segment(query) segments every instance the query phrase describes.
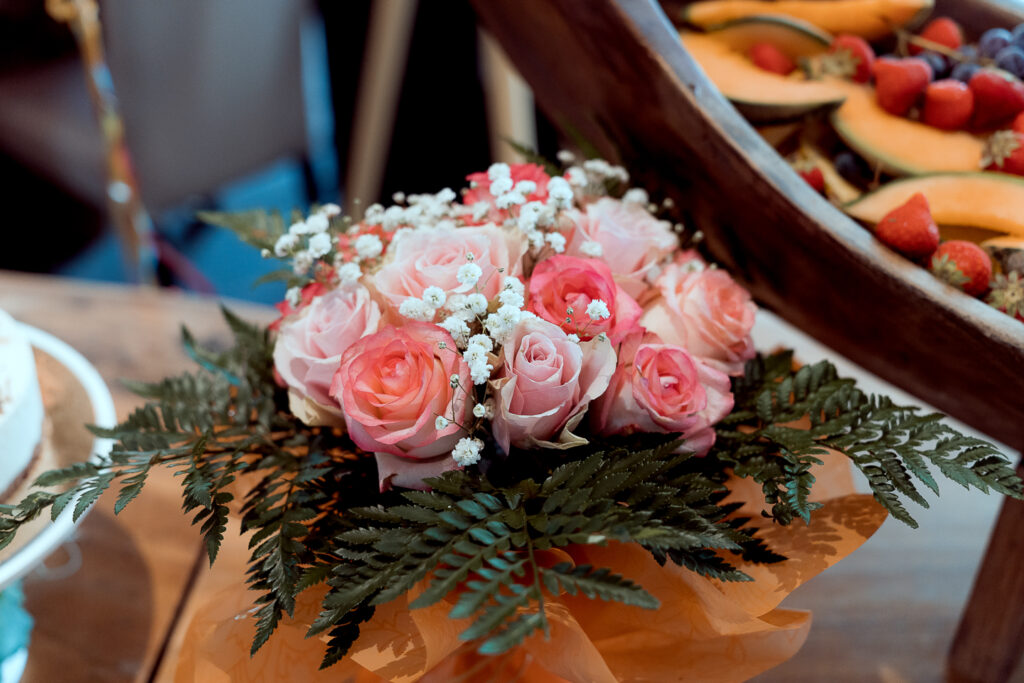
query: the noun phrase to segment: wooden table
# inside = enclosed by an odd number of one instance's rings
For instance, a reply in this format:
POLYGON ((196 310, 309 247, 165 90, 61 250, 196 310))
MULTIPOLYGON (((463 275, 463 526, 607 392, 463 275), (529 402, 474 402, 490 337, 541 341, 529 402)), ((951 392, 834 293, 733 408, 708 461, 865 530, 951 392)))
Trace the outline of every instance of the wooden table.
MULTIPOLYGON (((25 683, 152 681, 173 681, 175 635, 179 635, 193 596, 209 587, 197 535, 181 513, 176 480, 158 476, 120 516, 114 517, 109 494, 86 518, 74 540, 82 555, 82 567, 68 579, 51 581, 33 575, 26 582, 27 603, 37 622, 25 683)), ((784 606, 814 610, 816 620, 808 642, 795 658, 756 679, 760 681, 844 681, 925 682, 941 680, 945 655, 999 505, 997 498, 967 494, 944 484, 942 500, 929 511, 914 511, 922 527, 914 532, 891 520, 859 551, 793 594, 784 606)), ((178 294, 0 272, 0 308, 67 341, 94 363, 109 384, 121 417, 138 402, 115 382, 120 378, 155 380, 190 366, 178 344, 180 324, 187 323, 201 341, 225 343, 227 335, 215 301, 178 294)), ((231 304, 244 317, 268 322, 274 313, 266 308, 231 304)), ((1024 670, 1012 680, 1024 683, 1024 670)))

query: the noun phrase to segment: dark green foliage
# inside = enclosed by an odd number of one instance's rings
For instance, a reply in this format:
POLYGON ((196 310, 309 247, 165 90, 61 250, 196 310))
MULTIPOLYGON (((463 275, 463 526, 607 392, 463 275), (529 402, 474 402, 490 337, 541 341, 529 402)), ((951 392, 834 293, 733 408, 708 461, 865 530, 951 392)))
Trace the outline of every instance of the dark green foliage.
MULTIPOLYGON (((487 655, 505 652, 531 634, 549 630, 545 601, 562 592, 652 609, 659 603, 642 587, 606 568, 541 561, 546 550, 627 541, 644 547, 660 564, 671 562, 720 581, 749 581, 736 562, 768 563, 784 561, 735 515, 740 505, 723 503, 730 474, 751 478, 761 486, 776 523, 810 518, 817 506, 807 498, 815 481, 811 470, 826 447, 845 453, 867 477, 876 497, 896 517, 913 524, 902 499, 926 504, 915 483, 937 492, 934 470, 963 485, 1018 496, 1023 487, 1009 463, 986 443, 957 434, 938 419, 861 392, 826 362, 793 371, 787 352, 754 360, 734 383, 736 409, 718 427, 718 441, 706 458, 678 452, 674 435, 645 435, 601 440, 564 452, 513 451, 508 457, 491 451, 481 465, 428 480, 431 490, 379 492, 375 462, 337 432, 303 426, 287 411, 287 397, 273 379, 269 333, 224 312, 236 342, 227 352, 204 349, 184 330, 184 346, 201 370, 155 383, 129 385, 147 401, 116 428, 92 430, 117 442, 109 457, 43 474, 37 483, 57 490, 35 492, 16 505, 0 505, 0 548, 9 543, 20 526, 49 509, 54 517, 73 503, 77 518, 108 488, 116 487, 118 512, 140 493, 153 467, 166 466, 181 476, 183 506, 200 528, 210 560, 214 561, 235 510, 249 539, 248 583, 258 609, 254 652, 269 638, 304 589, 325 582, 329 589, 311 633, 327 633, 326 667, 343 657, 377 607, 422 586, 411 607, 434 605, 458 591, 450 616, 470 620, 462 636, 487 655), (784 426, 809 414, 810 430, 784 426)), ((234 225, 256 244, 269 244, 283 228, 279 218, 234 225)))

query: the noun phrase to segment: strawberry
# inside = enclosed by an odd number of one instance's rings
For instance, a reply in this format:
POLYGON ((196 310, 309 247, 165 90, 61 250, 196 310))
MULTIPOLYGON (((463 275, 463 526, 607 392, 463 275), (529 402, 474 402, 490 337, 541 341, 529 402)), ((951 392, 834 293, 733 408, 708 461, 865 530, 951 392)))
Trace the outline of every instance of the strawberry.
POLYGON ((939 278, 975 297, 983 295, 989 288, 989 283, 992 276, 992 263, 988 254, 979 246, 972 242, 961 240, 951 240, 941 244, 932 257, 930 264, 930 271, 939 278))
POLYGON ((804 180, 816 191, 823 194, 825 191, 825 183, 823 174, 820 168, 816 166, 812 166, 804 169, 796 168, 798 175, 804 180))
POLYGON ((993 69, 982 69, 973 75, 968 84, 974 96, 974 113, 972 119, 972 127, 983 130, 997 128, 1007 123, 1024 110, 1024 85, 1009 73, 993 69))
POLYGON ((1016 116, 1011 125, 1011 129, 1017 132, 1024 133, 1024 111, 1016 116))
POLYGON ((756 43, 749 48, 748 55, 751 61, 762 70, 783 75, 788 75, 796 69, 796 63, 772 43, 756 43))
MULTIPOLYGON (((920 33, 920 37, 937 44, 956 50, 962 46, 964 41, 963 32, 958 23, 947 17, 938 17, 927 24, 920 33)), ((926 49, 917 45, 911 44, 909 48, 912 55, 918 54, 926 49)))
POLYGON ((932 80, 932 70, 928 63, 919 58, 909 58, 899 59, 884 57, 875 61, 873 71, 876 82, 876 95, 879 106, 893 115, 904 116, 916 102, 919 96, 932 80))
POLYGON ((986 298, 986 303, 1009 315, 1024 322, 1024 276, 1017 272, 1006 274, 999 273, 991 283, 991 290, 986 298))
POLYGON ((930 83, 925 92, 925 101, 922 118, 925 123, 934 127, 946 130, 955 130, 965 127, 970 121, 974 107, 974 95, 966 84, 951 78, 930 83))
POLYGON ((828 72, 836 75, 848 77, 857 82, 865 83, 870 81, 875 58, 875 53, 869 44, 861 37, 848 34, 841 34, 834 39, 828 50, 831 56, 828 72))
POLYGON ((1024 176, 1024 134, 1013 130, 1003 130, 992 134, 987 141, 981 163, 985 169, 1024 176))
POLYGON ((923 194, 917 193, 904 204, 887 214, 876 226, 875 234, 882 242, 911 259, 920 259, 930 256, 939 246, 939 230, 932 218, 927 200, 923 194))

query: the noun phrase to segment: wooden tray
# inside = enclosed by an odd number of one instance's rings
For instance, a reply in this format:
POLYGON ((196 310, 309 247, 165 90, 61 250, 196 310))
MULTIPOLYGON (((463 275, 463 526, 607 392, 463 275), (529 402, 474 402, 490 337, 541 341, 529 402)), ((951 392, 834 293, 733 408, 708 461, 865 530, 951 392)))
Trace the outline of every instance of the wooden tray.
MULTIPOLYGON (((685 222, 704 231, 711 255, 726 266, 766 306, 862 366, 987 434, 1018 448, 1024 448, 1024 325, 949 287, 885 247, 806 185, 722 96, 683 47, 667 12, 653 0, 473 0, 480 21, 498 40, 532 88, 541 107, 561 130, 592 143, 603 156, 628 166, 637 183, 675 199, 685 222)), ((939 0, 937 11, 960 19, 969 31, 1024 20, 1024 16, 992 1, 939 0)), ((665 5, 671 14, 685 3, 670 2, 665 5)))

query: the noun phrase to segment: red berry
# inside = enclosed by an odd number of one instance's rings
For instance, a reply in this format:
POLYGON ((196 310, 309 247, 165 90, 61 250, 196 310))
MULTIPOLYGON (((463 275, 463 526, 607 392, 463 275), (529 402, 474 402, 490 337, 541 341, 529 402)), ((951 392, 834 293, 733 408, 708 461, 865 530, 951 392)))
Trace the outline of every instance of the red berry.
POLYGON ((922 117, 926 124, 945 130, 955 130, 963 128, 969 123, 974 109, 974 96, 966 83, 951 79, 946 79, 930 83, 925 92, 925 102, 922 117))
POLYGON ((985 151, 982 159, 982 163, 985 169, 1024 176, 1024 134, 1013 130, 1003 130, 992 134, 986 142, 985 151))
POLYGON ((1024 111, 1022 111, 1013 121, 1011 125, 1011 129, 1017 132, 1024 133, 1024 111))
POLYGON ((798 174, 816 191, 820 193, 825 193, 825 183, 823 174, 820 168, 815 166, 807 169, 797 169, 798 174))
POLYGON ((923 194, 917 193, 904 204, 887 214, 876 226, 875 234, 882 242, 909 258, 918 259, 930 256, 938 247, 940 238, 938 228, 932 218, 927 200, 923 194))
MULTIPOLYGON (((938 17, 927 24, 920 33, 920 37, 954 50, 959 49, 963 43, 963 32, 958 23, 947 17, 938 17)), ((926 49, 912 44, 910 49, 911 54, 918 54, 926 49)))
POLYGON ((763 70, 783 75, 788 75, 797 68, 795 62, 773 44, 767 43, 756 43, 749 48, 748 53, 749 57, 754 64, 763 70))
POLYGON ((838 55, 845 51, 849 63, 841 66, 840 73, 847 75, 853 80, 857 82, 865 83, 870 81, 875 58, 875 53, 869 44, 862 37, 846 34, 841 34, 834 39, 829 49, 830 54, 838 55))
POLYGON ((932 80, 932 69, 924 60, 917 58, 897 59, 884 57, 875 61, 873 70, 876 82, 876 95, 879 106, 893 115, 904 116, 916 102, 918 98, 932 80))
POLYGON ((974 96, 974 113, 972 119, 972 127, 979 129, 988 129, 997 128, 1008 123, 1024 110, 1024 84, 1008 73, 993 69, 984 69, 977 72, 970 80, 968 84, 974 96))
POLYGON ((930 269, 936 276, 972 296, 980 296, 987 292, 992 275, 992 263, 988 254, 979 245, 963 240, 951 240, 940 245, 931 258, 930 269))

